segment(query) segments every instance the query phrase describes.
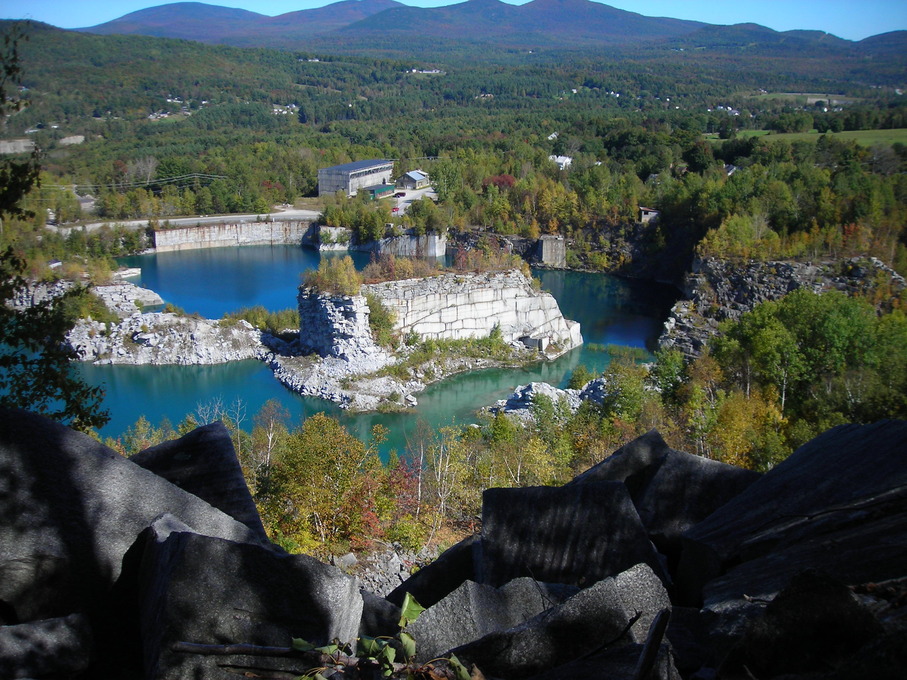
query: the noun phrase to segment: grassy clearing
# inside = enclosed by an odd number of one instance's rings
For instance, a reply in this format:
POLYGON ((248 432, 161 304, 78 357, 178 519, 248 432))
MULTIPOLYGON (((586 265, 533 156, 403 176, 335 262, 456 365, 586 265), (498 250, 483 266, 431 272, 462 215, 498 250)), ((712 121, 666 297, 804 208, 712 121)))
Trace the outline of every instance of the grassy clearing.
MULTIPOLYGON (((864 146, 890 146, 896 143, 907 144, 907 127, 897 129, 847 131, 828 133, 838 140, 845 141, 854 141, 864 146)), ((815 130, 803 133, 774 133, 768 130, 743 130, 738 133, 738 137, 746 138, 753 137, 765 137, 766 141, 779 141, 783 140, 788 142, 801 141, 817 141, 821 135, 815 130)))
POLYGON ((792 93, 770 92, 750 95, 753 99, 759 100, 782 101, 802 105, 812 105, 817 101, 834 102, 835 104, 863 102, 863 98, 857 97, 824 93, 792 93))

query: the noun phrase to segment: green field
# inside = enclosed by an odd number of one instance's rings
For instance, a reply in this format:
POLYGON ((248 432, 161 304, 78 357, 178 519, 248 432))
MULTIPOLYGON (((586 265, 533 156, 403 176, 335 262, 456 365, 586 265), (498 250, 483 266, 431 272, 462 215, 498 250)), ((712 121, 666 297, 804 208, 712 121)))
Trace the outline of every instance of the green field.
MULTIPOLYGON (((896 143, 907 144, 907 127, 897 129, 849 131, 833 133, 827 133, 839 140, 852 140, 864 146, 874 146, 879 145, 890 146, 896 143)), ((821 135, 815 130, 803 133, 777 133, 767 130, 743 130, 738 133, 738 137, 744 138, 760 136, 764 136, 767 141, 817 141, 821 135)), ((711 137, 712 141, 720 141, 715 137, 711 137)))
MULTIPOLYGON (((782 101, 803 106, 812 105, 817 101, 832 102, 836 104, 856 103, 864 100, 859 97, 854 97, 842 95, 815 93, 779 93, 761 93, 754 95, 749 95, 756 100, 769 100, 782 101)), ((745 96, 747 93, 740 93, 745 96)))

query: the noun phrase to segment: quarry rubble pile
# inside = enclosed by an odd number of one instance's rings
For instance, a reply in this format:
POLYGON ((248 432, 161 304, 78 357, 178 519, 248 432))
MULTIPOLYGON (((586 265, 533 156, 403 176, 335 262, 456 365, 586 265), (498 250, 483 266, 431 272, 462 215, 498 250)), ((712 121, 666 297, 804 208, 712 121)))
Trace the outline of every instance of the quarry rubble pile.
MULTIPOLYGON (((330 566, 308 556, 288 554, 267 539, 225 426, 215 422, 126 460, 92 438, 22 410, 1 410, 0 419, 0 678, 197 678, 298 677, 324 664, 310 652, 282 651, 297 637, 321 646, 333 640, 353 644, 358 636, 394 636, 407 592, 428 609, 406 629, 415 641, 417 663, 452 655, 490 678, 810 678, 896 678, 907 665, 907 466, 903 466, 907 421, 838 426, 809 442, 764 475, 671 449, 653 429, 563 486, 489 489, 483 493, 481 529, 414 573, 404 554, 385 551, 363 573, 386 569, 393 578, 360 580, 357 555, 338 556, 330 566)), ((358 669, 335 670, 333 678, 350 677, 358 669)))

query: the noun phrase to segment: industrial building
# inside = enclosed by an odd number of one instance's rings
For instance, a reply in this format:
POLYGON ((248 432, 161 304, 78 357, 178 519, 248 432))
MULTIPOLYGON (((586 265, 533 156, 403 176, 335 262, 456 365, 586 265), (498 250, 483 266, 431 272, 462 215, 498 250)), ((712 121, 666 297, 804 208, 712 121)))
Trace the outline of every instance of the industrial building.
POLYGON ((319 195, 333 194, 339 191, 345 191, 348 196, 354 196, 359 190, 382 185, 394 184, 391 179, 393 172, 393 162, 385 160, 364 160, 318 169, 318 191, 319 195))

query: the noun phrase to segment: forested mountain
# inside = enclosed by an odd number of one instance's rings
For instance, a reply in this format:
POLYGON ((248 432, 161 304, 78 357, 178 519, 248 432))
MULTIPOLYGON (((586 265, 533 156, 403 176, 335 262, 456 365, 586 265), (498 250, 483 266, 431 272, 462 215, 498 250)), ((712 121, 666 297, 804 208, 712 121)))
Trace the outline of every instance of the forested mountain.
POLYGON ((435 8, 408 7, 393 0, 343 0, 324 7, 287 13, 273 18, 254 13, 198 3, 175 3, 133 12, 113 21, 80 30, 101 34, 138 34, 191 39, 203 42, 265 46, 277 40, 281 46, 298 49, 303 46, 292 42, 299 38, 341 29, 348 34, 368 38, 394 33, 416 37, 435 36, 454 40, 507 42, 511 44, 569 44, 576 41, 592 44, 630 44, 637 41, 674 37, 695 31, 703 23, 665 18, 651 18, 588 0, 534 0, 520 7, 495 0, 473 0, 435 8))
POLYGON ((272 38, 296 39, 330 31, 352 24, 372 15, 401 5, 394 0, 342 0, 324 7, 287 13, 272 17, 244 10, 193 2, 182 2, 167 4, 136 11, 100 25, 78 30, 103 35, 143 35, 187 39, 206 43, 251 44, 250 40, 261 46, 267 46, 272 38))
MULTIPOLYGON (((433 8, 409 7, 393 0, 344 0, 327 6, 270 17, 248 11, 190 2, 169 4, 133 12, 111 22, 79 30, 100 34, 137 34, 190 39, 203 42, 302 49, 301 38, 339 31, 344 42, 355 39, 360 49, 364 47, 363 41, 386 40, 388 34, 420 40, 432 36, 448 41, 493 42, 497 45, 571 47, 580 45, 625 46, 672 41, 700 49, 740 48, 757 49, 824 47, 845 48, 854 44, 821 31, 802 30, 779 32, 754 24, 722 26, 668 18, 648 17, 589 0, 534 0, 518 6, 495 0, 474 0, 433 8)), ((886 39, 869 38, 865 42, 873 54, 883 50, 892 55, 904 47, 904 37, 889 33, 886 39)))

